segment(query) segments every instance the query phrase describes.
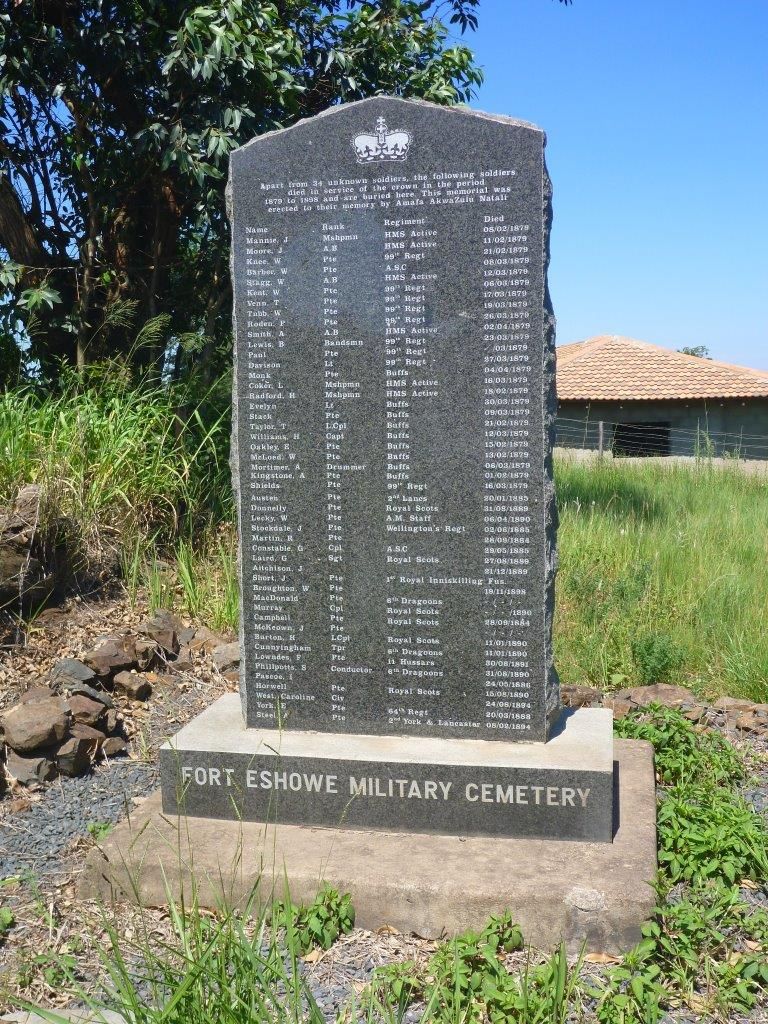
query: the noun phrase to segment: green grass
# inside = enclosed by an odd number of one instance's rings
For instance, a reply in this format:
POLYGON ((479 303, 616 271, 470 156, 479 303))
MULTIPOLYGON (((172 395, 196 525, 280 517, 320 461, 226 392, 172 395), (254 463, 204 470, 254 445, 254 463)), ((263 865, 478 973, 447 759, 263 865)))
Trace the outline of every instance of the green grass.
MULTIPOLYGON (((768 994, 768 912, 745 899, 745 890, 763 887, 768 877, 768 823, 744 803, 737 790, 749 774, 744 757, 723 738, 698 731, 679 711, 654 706, 632 712, 616 726, 619 736, 652 739, 656 750, 659 781, 657 904, 637 946, 596 972, 585 967, 595 961, 588 945, 569 959, 563 947, 548 952, 529 949, 511 911, 492 915, 482 930, 466 932, 440 943, 428 959, 393 962, 376 968, 366 989, 353 995, 337 1016, 335 1024, 403 1024, 405 1017, 420 1024, 661 1024, 679 1007, 688 1019, 726 1022, 765 1007, 768 994)), ((304 978, 300 961, 312 948, 325 950, 354 927, 354 912, 349 895, 325 886, 308 907, 294 906, 286 883, 283 901, 260 906, 256 888, 240 913, 224 907, 214 914, 200 907, 194 886, 183 903, 170 902, 168 935, 157 929, 157 919, 144 910, 129 930, 121 930, 108 908, 82 948, 41 950, 21 962, 21 977, 5 981, 34 992, 41 982, 60 999, 65 994, 95 1009, 119 1009, 128 1024, 320 1024, 325 1019, 304 978), (93 948, 99 957, 98 979, 93 977, 93 948)), ((7 992, 8 1004, 28 1008, 20 996, 7 992)), ((50 1012, 49 1020, 64 1023, 62 1018, 50 1012)))
POLYGON ((555 625, 555 658, 563 682, 588 683, 611 688, 619 684, 661 681, 691 685, 709 695, 728 693, 768 702, 768 477, 711 465, 706 461, 683 465, 668 463, 627 464, 608 460, 601 462, 560 461, 556 465, 556 483, 560 517, 559 546, 560 558, 555 625))
POLYGON ((41 486, 40 528, 54 527, 56 541, 65 541, 77 575, 104 576, 131 559, 131 553, 158 544, 166 548, 182 536, 196 536, 210 522, 231 514, 227 459, 229 438, 228 410, 220 395, 191 396, 187 391, 133 381, 119 364, 101 366, 87 377, 69 376, 61 392, 51 396, 32 387, 0 394, 0 506, 10 504, 21 487, 32 482, 41 486))
MULTIPOLYGON (((623 684, 661 681, 688 684, 710 697, 725 692, 768 702, 768 478, 701 460, 692 464, 557 461, 556 480, 560 519, 555 654, 562 681, 614 688, 623 684)), ((132 380, 118 364, 110 364, 82 379, 73 375, 55 397, 30 389, 0 394, 0 506, 9 502, 24 483, 42 484, 44 516, 65 533, 79 576, 105 578, 121 573, 129 595, 157 607, 174 605, 218 628, 237 626, 236 546, 229 469, 229 398, 225 381, 211 394, 200 396, 132 380)))
MULTIPOLYGON (((556 486, 560 513, 559 562, 554 638, 556 661, 563 683, 588 683, 610 689, 637 683, 668 682, 688 685, 710 698, 726 693, 768 703, 768 477, 750 475, 737 468, 721 468, 706 462, 687 464, 574 463, 561 461, 556 464, 556 486)), ((237 627, 237 583, 234 571, 235 545, 233 533, 224 533, 193 548, 180 548, 169 562, 171 577, 160 605, 171 590, 190 612, 201 609, 220 626, 237 627)))

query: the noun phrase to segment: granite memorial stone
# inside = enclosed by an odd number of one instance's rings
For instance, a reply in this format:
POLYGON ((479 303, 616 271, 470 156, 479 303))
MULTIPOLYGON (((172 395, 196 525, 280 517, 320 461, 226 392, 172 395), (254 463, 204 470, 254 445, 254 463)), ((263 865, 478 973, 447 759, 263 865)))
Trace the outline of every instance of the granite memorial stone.
POLYGON ((612 756, 609 713, 584 711, 562 719, 551 645, 555 560, 555 515, 551 456, 555 413, 554 324, 546 283, 550 206, 543 131, 528 123, 420 102, 380 97, 337 107, 285 130, 262 136, 232 154, 230 179, 236 348, 233 461, 240 521, 242 616, 241 723, 230 701, 179 734, 163 753, 165 810, 185 806, 189 813, 406 830, 539 835, 610 840, 612 825, 612 756))

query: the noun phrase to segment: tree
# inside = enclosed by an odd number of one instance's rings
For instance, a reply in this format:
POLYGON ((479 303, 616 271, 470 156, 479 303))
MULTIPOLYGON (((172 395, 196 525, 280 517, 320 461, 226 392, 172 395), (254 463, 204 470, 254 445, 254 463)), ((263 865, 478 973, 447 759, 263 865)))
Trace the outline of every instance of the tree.
POLYGON ((711 359, 708 347, 704 345, 699 345, 695 346, 684 346, 677 350, 680 353, 705 359, 711 359))
POLYGON ((229 336, 231 303, 224 190, 228 152, 253 136, 313 114, 336 102, 362 98, 379 92, 421 97, 445 104, 468 100, 482 77, 466 45, 449 45, 449 27, 475 28, 477 0, 211 0, 202 6, 179 0, 6 0, 0 19, 0 161, 0 288, 0 357, 22 339, 45 378, 54 380, 62 363, 83 366, 108 354, 129 354, 138 364, 160 366, 169 336, 177 339, 178 362, 198 362, 210 377, 216 368, 214 354, 229 336))

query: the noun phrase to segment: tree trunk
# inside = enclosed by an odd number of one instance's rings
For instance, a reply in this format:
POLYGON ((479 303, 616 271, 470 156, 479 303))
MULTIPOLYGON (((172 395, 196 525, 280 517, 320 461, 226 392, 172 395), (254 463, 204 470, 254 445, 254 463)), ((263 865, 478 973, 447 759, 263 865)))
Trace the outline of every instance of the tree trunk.
POLYGON ((13 187, 6 175, 0 175, 0 245, 8 251, 11 259, 23 266, 41 270, 51 263, 27 217, 13 187))

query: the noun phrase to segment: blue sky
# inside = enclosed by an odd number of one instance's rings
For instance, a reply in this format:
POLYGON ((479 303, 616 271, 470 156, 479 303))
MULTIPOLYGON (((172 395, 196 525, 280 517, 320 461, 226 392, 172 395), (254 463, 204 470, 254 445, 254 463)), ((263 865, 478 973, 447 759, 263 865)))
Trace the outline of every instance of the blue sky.
POLYGON ((603 333, 621 334, 670 347, 705 344, 713 357, 768 370, 768 2, 760 0, 576 0, 567 8, 554 0, 480 0, 478 32, 467 38, 487 76, 473 106, 534 121, 548 132, 547 160, 555 192, 550 282, 558 323, 559 344, 603 333))

